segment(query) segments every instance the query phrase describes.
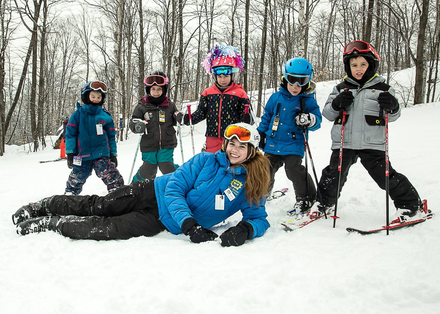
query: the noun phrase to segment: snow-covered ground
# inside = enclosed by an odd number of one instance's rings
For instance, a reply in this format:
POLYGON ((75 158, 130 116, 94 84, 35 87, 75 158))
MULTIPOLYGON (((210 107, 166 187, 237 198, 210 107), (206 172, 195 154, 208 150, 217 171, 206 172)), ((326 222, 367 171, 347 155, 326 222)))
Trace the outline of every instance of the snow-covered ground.
MULTIPOLYGON (((6 155, 0 158, 0 313, 194 313, 387 313, 439 313, 440 303, 440 218, 435 217, 423 224, 393 232, 388 236, 384 233, 367 236, 346 233, 345 227, 377 227, 385 224, 385 192, 379 189, 359 163, 353 166, 339 202, 337 227, 332 229, 332 220, 321 220, 303 229, 287 234, 279 224, 294 201, 294 194, 283 168, 277 173, 275 188, 290 187, 287 196, 268 203, 267 208, 271 227, 263 237, 247 242, 241 247, 222 248, 218 241, 193 245, 185 235, 175 236, 165 232, 151 238, 143 237, 120 241, 74 241, 51 232, 18 237, 10 217, 20 206, 53 194, 62 194, 70 171, 64 161, 43 164, 38 161, 58 158, 60 151, 49 148, 37 153, 29 153, 23 147, 7 146, 6 155)), ((440 213, 439 181, 440 173, 438 161, 440 154, 438 118, 440 114, 440 102, 403 109, 401 119, 390 124, 389 133, 390 159, 394 168, 408 177, 435 213, 440 213)), ((318 177, 330 158, 330 122, 324 121, 321 129, 309 135, 311 150, 318 177)), ((129 140, 119 143, 119 169, 127 182, 139 135, 132 135, 129 140)), ((106 194, 105 185, 93 174, 86 183, 83 194, 106 194)), ((318 102, 322 107, 334 83, 318 83, 318 102)), ((190 128, 182 129, 185 160, 192 156, 190 128)), ((196 150, 200 150, 204 141, 205 122, 194 127, 196 150)), ((238 214, 214 230, 219 234, 240 220, 238 214)), ((175 151, 175 162, 182 163, 179 145, 175 151)), ((135 170, 142 163, 138 155, 135 170)))

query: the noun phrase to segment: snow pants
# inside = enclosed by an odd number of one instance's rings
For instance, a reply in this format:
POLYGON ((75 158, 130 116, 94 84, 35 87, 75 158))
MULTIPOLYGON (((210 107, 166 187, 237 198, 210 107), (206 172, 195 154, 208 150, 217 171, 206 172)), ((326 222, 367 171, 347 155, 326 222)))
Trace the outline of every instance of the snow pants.
POLYGON ((295 155, 274 155, 269 153, 265 153, 265 156, 269 159, 271 167, 270 168, 270 178, 269 191, 272 191, 274 185, 276 172, 278 171, 280 167, 285 166, 285 172, 289 180, 292 181, 297 201, 304 200, 308 200, 312 201, 316 199, 316 189, 312 179, 310 175, 302 164, 302 157, 295 155))
POLYGON ((144 162, 135 175, 132 180, 132 182, 140 181, 148 179, 149 180, 153 180, 156 176, 158 167, 162 174, 174 172, 176 168, 173 161, 174 148, 168 148, 156 151, 150 152, 142 152, 142 159, 144 162))
POLYGON ((91 174, 94 168, 96 175, 106 184, 108 192, 110 192, 124 185, 124 181, 121 175, 115 165, 110 159, 109 157, 103 157, 95 160, 83 161, 81 166, 74 166, 69 176, 68 180, 66 184, 66 192, 71 192, 75 195, 80 194, 85 183, 87 179, 91 174))
POLYGON ((145 236, 153 236, 166 229, 159 219, 158 207, 154 187, 154 182, 146 180, 133 183, 130 185, 119 188, 105 196, 90 195, 80 196, 73 196, 63 195, 51 197, 46 207, 46 212, 53 216, 60 216, 57 225, 56 231, 64 236, 76 239, 111 240, 112 239, 127 239, 132 237, 145 236))
MULTIPOLYGON (((342 159, 341 175, 340 192, 347 179, 348 173, 351 166, 356 163, 359 157, 361 163, 373 179, 381 189, 385 190, 385 152, 377 150, 360 150, 344 149, 342 159)), ((405 176, 394 170, 389 162, 389 194, 396 208, 416 210, 422 206, 421 200, 415 188, 405 176)), ((330 158, 330 163, 327 167, 323 169, 321 178, 319 184, 319 190, 322 196, 322 201, 324 205, 330 206, 336 204, 336 197, 339 172, 338 173, 339 153, 339 149, 334 149, 330 158)))

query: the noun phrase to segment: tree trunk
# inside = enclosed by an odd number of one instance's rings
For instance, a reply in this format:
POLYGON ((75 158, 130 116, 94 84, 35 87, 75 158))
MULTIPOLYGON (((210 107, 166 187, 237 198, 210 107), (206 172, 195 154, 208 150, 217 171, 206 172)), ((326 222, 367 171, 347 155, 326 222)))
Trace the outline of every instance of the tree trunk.
POLYGON ((415 76, 414 99, 414 104, 418 104, 423 103, 426 87, 426 64, 424 56, 425 49, 425 45, 426 29, 428 18, 429 0, 422 0, 422 6, 421 10, 419 27, 417 44, 416 71, 415 76))
POLYGON ((265 55, 266 51, 267 31, 268 11, 269 1, 271 0, 264 0, 264 9, 265 7, 264 13, 262 31, 262 38, 261 57, 260 61, 259 78, 258 82, 259 85, 258 90, 257 117, 261 117, 261 109, 263 106, 262 101, 262 97, 264 74, 265 55))

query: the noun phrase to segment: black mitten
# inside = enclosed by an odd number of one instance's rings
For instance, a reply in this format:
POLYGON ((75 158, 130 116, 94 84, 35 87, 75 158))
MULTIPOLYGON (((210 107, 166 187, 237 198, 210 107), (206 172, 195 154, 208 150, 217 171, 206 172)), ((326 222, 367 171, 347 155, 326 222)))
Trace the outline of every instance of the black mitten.
POLYGON ((191 241, 194 243, 199 243, 209 241, 211 241, 217 238, 218 236, 216 233, 199 225, 196 220, 192 218, 187 218, 183 223, 181 227, 181 229, 184 234, 189 236, 191 241))
POLYGON ((112 156, 110 157, 111 163, 112 161, 115 165, 116 168, 118 165, 117 157, 116 156, 112 156))
POLYGON ((264 148, 266 144, 266 133, 260 132, 259 133, 260 137, 259 148, 263 150, 264 150, 264 148))
POLYGON ((251 224, 247 222, 241 221, 237 225, 226 230, 220 237, 221 241, 221 245, 225 247, 234 246, 239 246, 245 243, 246 239, 252 239, 253 235, 253 228, 251 224))
POLYGON ((349 108, 353 102, 354 98, 352 92, 348 90, 344 90, 333 100, 332 104, 332 108, 337 111, 343 111, 347 110, 348 106, 349 108))
POLYGON ((388 112, 396 111, 399 107, 399 104, 396 98, 388 92, 381 92, 378 97, 378 101, 380 108, 388 112))
POLYGON ((183 120, 183 124, 188 125, 186 126, 190 125, 189 116, 188 114, 185 114, 183 120))
POLYGON ((74 154, 67 154, 67 164, 69 169, 72 169, 74 165, 73 164, 73 160, 74 154))

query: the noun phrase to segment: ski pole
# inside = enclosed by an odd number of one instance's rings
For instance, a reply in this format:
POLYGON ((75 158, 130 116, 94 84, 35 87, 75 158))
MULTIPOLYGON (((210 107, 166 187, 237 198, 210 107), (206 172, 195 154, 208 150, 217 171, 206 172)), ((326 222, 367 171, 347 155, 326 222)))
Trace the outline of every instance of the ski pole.
POLYGON ((195 150, 194 139, 193 128, 191 112, 191 106, 189 103, 187 106, 189 118, 190 127, 191 135, 192 144, 193 156, 195 155, 195 150))
MULTIPOLYGON (((181 132, 181 125, 182 121, 178 121, 177 131, 179 136, 179 142, 181 153, 182 163, 184 163, 184 157, 182 141, 181 132)), ((177 116, 177 111, 176 114, 177 116)))
POLYGON ((142 133, 139 137, 139 138, 135 154, 131 169, 129 177, 130 182, 132 182, 132 175, 134 167, 138 152, 140 145, 140 144, 142 137, 142 133))
MULTIPOLYGON (((134 158, 131 169, 129 177, 130 182, 132 182, 132 175, 135 163, 139 149, 141 141, 143 134, 140 134, 136 150, 134 158)), ((141 122, 145 124, 146 126, 147 122, 141 119, 135 118, 131 120, 134 122, 141 122)), ((145 127, 144 134, 147 134, 147 131, 145 127)))
POLYGON ((337 189, 335 206, 333 219, 334 219, 333 224, 333 228, 335 228, 336 223, 336 219, 338 219, 337 212, 338 200, 340 191, 341 181, 341 174, 343 149, 343 145, 345 128, 346 110, 344 110, 342 116, 341 128, 340 147, 339 153, 338 170, 338 184, 337 189))
MULTIPOLYGON (((303 124, 302 127, 301 127, 304 139, 304 147, 305 171, 305 176, 306 188, 306 192, 307 196, 309 196, 309 192, 308 173, 308 160, 306 148, 307 146, 306 132, 306 128, 303 124)), ((301 113, 305 113, 305 99, 300 97, 301 113)))
POLYGON ((389 235, 389 228, 388 230, 389 224, 389 160, 388 139, 388 113, 389 112, 385 111, 385 180, 386 200, 386 224, 387 228, 386 230, 386 234, 389 235))
MULTIPOLYGON (((317 198, 321 205, 322 203, 322 197, 320 193, 319 187, 319 183, 311 152, 310 146, 309 145, 305 128, 303 128, 303 132, 305 148, 306 158, 305 160, 306 164, 306 170, 308 174, 307 165, 307 154, 309 155, 310 161, 312 168, 316 185, 317 194, 317 198)), ((301 98, 301 109, 304 113, 305 111, 305 102, 304 98, 301 98)), ((327 214, 324 210, 324 216, 326 220, 327 218, 327 214)), ((306 183, 307 181, 307 173, 306 175, 306 183)))

